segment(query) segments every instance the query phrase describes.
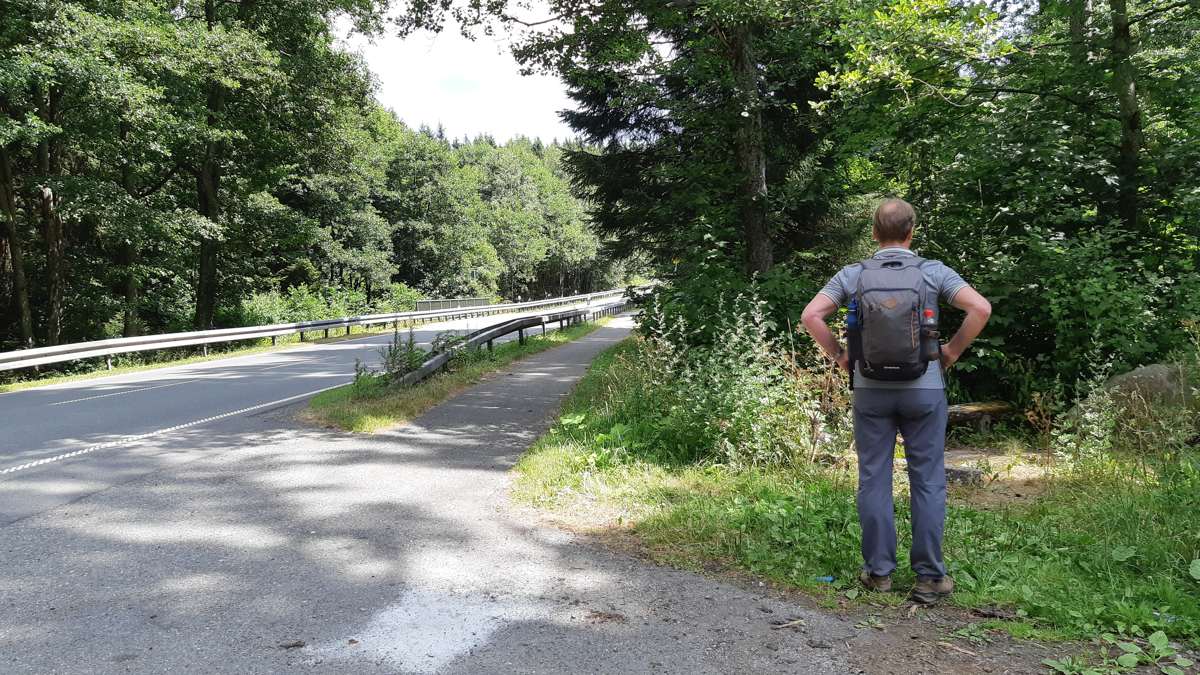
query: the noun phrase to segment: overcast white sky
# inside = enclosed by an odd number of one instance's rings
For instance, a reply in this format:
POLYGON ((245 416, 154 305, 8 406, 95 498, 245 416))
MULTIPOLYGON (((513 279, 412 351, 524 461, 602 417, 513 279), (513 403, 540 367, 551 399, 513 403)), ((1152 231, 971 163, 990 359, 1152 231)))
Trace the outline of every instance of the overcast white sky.
POLYGON ((559 120, 557 112, 572 106, 558 78, 540 75, 522 76, 502 37, 481 37, 474 41, 468 40, 452 27, 439 34, 421 33, 402 40, 392 35, 377 37, 372 44, 357 34, 345 41, 345 46, 364 55, 380 83, 378 95, 381 104, 393 110, 410 127, 444 125, 447 135, 454 138, 490 132, 500 143, 516 135, 539 137, 546 141, 574 136, 569 127, 559 120))

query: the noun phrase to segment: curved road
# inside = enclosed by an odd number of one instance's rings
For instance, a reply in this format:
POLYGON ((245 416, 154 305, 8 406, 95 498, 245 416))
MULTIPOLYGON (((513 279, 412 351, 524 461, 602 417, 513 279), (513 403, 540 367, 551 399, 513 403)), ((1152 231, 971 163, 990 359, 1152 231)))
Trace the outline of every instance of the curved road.
MULTIPOLYGON (((276 351, 30 389, 0 395, 0 525, 7 524, 179 461, 194 457, 196 443, 180 439, 177 432, 193 429, 220 431, 236 423, 236 418, 295 402, 352 380, 356 359, 374 367, 380 362, 380 348, 392 340, 391 332, 323 344, 312 343, 276 351)), ((520 316, 542 313, 534 311, 425 324, 413 330, 417 342, 426 348, 439 333, 450 331, 461 334, 520 316)), ((515 333, 496 342, 516 339, 515 333)))

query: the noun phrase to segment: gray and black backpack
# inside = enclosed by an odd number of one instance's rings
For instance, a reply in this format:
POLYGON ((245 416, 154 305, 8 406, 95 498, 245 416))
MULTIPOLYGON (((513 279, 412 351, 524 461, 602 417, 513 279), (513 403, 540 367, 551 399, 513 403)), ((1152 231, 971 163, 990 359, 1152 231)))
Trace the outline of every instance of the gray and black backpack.
POLYGON ((850 346, 850 359, 862 376, 876 380, 905 381, 918 379, 926 372, 929 362, 938 359, 940 351, 937 328, 937 299, 926 283, 922 267, 930 262, 915 255, 881 259, 872 258, 862 261, 858 283, 850 304, 851 316, 847 322, 848 342, 850 346))

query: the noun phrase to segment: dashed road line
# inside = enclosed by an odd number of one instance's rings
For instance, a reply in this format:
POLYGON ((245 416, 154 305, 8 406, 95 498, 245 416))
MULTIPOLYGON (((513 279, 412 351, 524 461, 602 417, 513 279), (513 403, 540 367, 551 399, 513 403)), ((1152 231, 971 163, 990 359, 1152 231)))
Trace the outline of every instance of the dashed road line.
POLYGON ((192 382, 198 381, 198 379, 192 379, 183 381, 160 385, 126 390, 74 399, 65 401, 61 401, 49 404, 51 406, 56 406, 105 398, 169 387, 175 386, 192 382))
POLYGON ((78 450, 34 461, 0 470, 0 476, 12 474, 17 472, 116 447, 215 421, 288 403, 318 394, 345 385, 341 383, 312 391, 269 402, 258 404, 181 424, 135 435, 126 436, 78 450))

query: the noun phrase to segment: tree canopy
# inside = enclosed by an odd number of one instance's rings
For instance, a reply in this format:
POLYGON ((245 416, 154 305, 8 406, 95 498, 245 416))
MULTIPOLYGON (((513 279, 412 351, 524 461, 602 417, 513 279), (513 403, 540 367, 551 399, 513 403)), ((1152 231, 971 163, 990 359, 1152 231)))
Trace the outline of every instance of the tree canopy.
POLYGON ((354 2, 203 2, 5 0, 0 25, 0 215, 0 344, 13 347, 178 329, 241 324, 268 316, 280 320, 330 312, 406 308, 417 294, 522 298, 593 290, 622 282, 625 266, 603 250, 585 202, 573 195, 562 162, 565 147, 522 138, 499 145, 489 138, 451 143, 442 131, 409 128, 375 102, 373 76, 359 57, 339 47, 331 26, 337 17, 363 31, 383 30, 384 4, 354 2), (272 309, 273 298, 291 298, 292 316, 272 309))
POLYGON ((625 248, 647 251, 663 284, 657 292, 669 315, 686 317, 700 341, 714 339, 715 318, 740 296, 760 298, 780 332, 794 324, 805 301, 833 271, 869 252, 869 209, 884 196, 906 196, 921 212, 917 246, 927 256, 945 259, 995 302, 993 324, 959 382, 975 389, 1019 394, 1011 372, 1046 387, 1162 358, 1186 342, 1189 324, 1200 312, 1198 180, 1200 99, 1200 6, 1193 0, 1067 0, 1061 3, 880 0, 817 3, 804 0, 550 0, 540 16, 521 3, 417 2, 404 27, 438 27, 452 18, 471 30, 508 30, 519 36, 515 54, 527 68, 557 73, 567 84, 578 108, 565 116, 590 144, 568 152, 567 162, 577 190, 594 203, 595 226, 625 248))

